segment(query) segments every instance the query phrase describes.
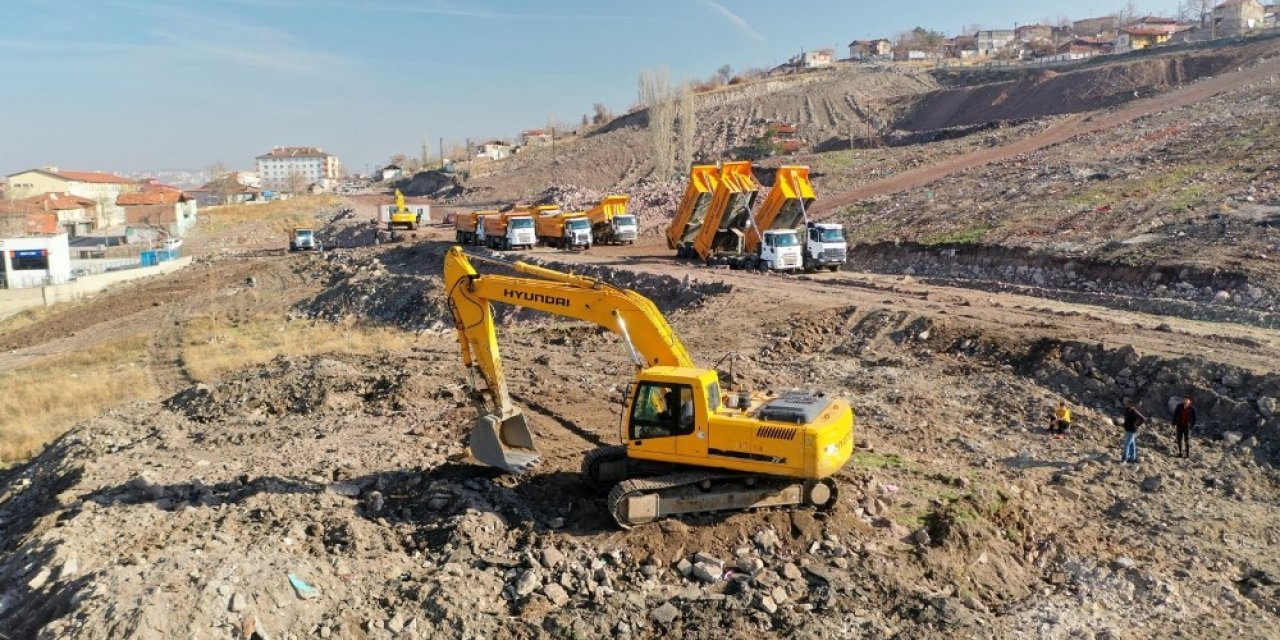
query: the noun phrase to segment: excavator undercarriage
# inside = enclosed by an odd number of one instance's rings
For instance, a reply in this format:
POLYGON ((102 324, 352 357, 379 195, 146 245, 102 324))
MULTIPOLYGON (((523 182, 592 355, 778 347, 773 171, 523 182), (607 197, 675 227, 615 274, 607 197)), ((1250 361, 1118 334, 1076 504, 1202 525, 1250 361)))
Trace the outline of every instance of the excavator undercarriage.
POLYGON ((609 445, 592 450, 583 457, 582 474, 588 484, 607 494, 607 509, 618 525, 626 529, 670 516, 757 508, 807 505, 828 510, 837 502, 837 485, 830 478, 797 482, 793 479, 650 462, 628 458, 625 445, 609 445))

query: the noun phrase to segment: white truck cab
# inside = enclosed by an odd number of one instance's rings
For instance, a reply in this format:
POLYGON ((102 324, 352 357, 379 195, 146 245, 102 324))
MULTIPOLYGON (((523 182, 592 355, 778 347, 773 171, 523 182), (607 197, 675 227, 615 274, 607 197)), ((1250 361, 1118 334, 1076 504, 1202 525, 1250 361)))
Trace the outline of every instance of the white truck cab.
POLYGON ((565 246, 572 247, 590 248, 593 240, 592 225, 589 219, 585 217, 574 217, 566 220, 563 228, 565 246))
POLYGON ((804 248, 803 266, 806 271, 814 271, 818 269, 825 268, 831 271, 838 271, 847 259, 847 245, 841 224, 812 222, 808 224, 804 248))
POLYGON ((532 217, 521 216, 509 218, 506 238, 508 247, 515 247, 519 246, 530 248, 536 245, 536 238, 534 221, 532 217))
POLYGON ((802 266, 802 254, 800 241, 797 231, 792 229, 765 230, 759 251, 758 264, 759 268, 778 271, 800 269, 802 266))
POLYGON ((632 245, 638 238, 638 223, 635 215, 615 215, 612 221, 614 238, 616 242, 625 242, 632 245))

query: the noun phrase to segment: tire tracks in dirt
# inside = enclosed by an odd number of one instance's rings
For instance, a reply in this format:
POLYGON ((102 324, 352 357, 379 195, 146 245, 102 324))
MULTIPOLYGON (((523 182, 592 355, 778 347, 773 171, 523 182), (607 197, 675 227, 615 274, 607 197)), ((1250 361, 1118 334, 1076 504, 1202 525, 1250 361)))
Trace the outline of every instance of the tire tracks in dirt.
POLYGON ((944 160, 938 163, 902 172, 819 200, 811 209, 811 217, 822 219, 832 216, 841 209, 866 199, 918 188, 954 174, 1037 151, 1066 141, 1076 136, 1111 129, 1146 116, 1203 102, 1219 94, 1270 78, 1280 72, 1280 58, 1261 62, 1249 68, 1201 80, 1193 84, 1158 95, 1133 101, 1122 107, 1102 113, 1071 115, 1052 124, 1040 133, 1000 146, 982 149, 944 160))

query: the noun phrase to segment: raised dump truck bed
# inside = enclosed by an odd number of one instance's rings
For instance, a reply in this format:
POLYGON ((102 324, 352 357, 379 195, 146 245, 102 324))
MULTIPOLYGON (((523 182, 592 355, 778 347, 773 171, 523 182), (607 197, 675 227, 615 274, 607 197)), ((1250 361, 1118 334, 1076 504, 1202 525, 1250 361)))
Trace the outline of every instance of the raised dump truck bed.
POLYGON ((719 168, 714 165, 696 165, 691 168, 689 184, 673 219, 667 231, 667 242, 670 249, 676 250, 679 257, 690 257, 694 255, 692 251, 693 242, 701 228, 719 181, 719 168))

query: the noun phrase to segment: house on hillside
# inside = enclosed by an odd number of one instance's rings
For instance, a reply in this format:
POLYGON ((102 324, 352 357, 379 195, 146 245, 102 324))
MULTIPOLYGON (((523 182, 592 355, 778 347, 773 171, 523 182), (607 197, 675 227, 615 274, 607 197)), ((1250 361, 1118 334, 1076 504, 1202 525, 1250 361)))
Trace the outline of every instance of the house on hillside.
POLYGON ((1266 10, 1263 4, 1257 0, 1226 0, 1214 8, 1211 18, 1211 26, 1215 37, 1232 37, 1244 35, 1255 30, 1263 28, 1266 15, 1266 10))
POLYGON ((122 194, 116 202, 125 210, 127 224, 134 226, 144 225, 164 230, 169 237, 181 237, 196 222, 197 208, 197 201, 177 189, 166 187, 155 187, 138 193, 122 194))
POLYGON ((47 167, 40 169, 33 169, 8 176, 8 198, 19 199, 45 194, 64 193, 96 202, 94 228, 101 228, 124 223, 124 211, 114 204, 119 194, 140 191, 140 185, 128 179, 108 173, 60 170, 56 167, 47 167))
POLYGON ((1010 47, 1016 40, 1015 31, 1010 29, 1000 30, 980 30, 975 35, 975 47, 979 56, 994 56, 1010 47))
POLYGON ((1054 30, 1051 26, 1039 24, 1018 26, 1014 30, 1016 40, 1023 43, 1030 43, 1042 40, 1049 40, 1053 38, 1054 34, 1054 30))
POLYGON ((1072 22, 1072 31, 1076 36, 1087 37, 1107 37, 1114 33, 1120 25, 1116 16, 1112 15, 1079 20, 1072 22))
POLYGON ((1068 60, 1080 59, 1112 53, 1114 49, 1114 42, 1104 41, 1094 38, 1074 38, 1069 41, 1057 47, 1056 52, 1057 59, 1068 60))
POLYGON ((97 201, 66 193, 46 193, 18 200, 15 204, 24 210, 28 221, 27 226, 29 233, 56 233, 65 232, 71 237, 86 234, 98 228, 97 201))
POLYGON ((544 129, 534 129, 530 130, 526 130, 521 133, 521 146, 544 146, 552 144, 553 135, 551 131, 544 129))
POLYGON ((876 39, 874 40, 855 40, 849 44, 849 59, 858 61, 887 60, 892 58, 892 43, 886 39, 876 39))
POLYGON ((1179 23, 1177 19, 1154 16, 1146 16, 1131 24, 1125 26, 1135 28, 1166 31, 1171 34, 1179 30, 1179 23))
POLYGON ((798 69, 813 69, 831 66, 834 62, 834 49, 819 49, 812 51, 804 51, 790 60, 791 65, 798 69))
POLYGON ((235 179, 234 174, 226 174, 200 187, 182 190, 182 193, 189 199, 201 206, 214 206, 234 204, 240 204, 261 200, 263 196, 262 189, 255 186, 248 186, 235 179))
POLYGON ((387 182, 401 178, 405 175, 405 171, 401 166, 394 164, 390 164, 381 168, 375 172, 375 180, 382 182, 387 182))
POLYGON ((512 153, 511 145, 501 140, 492 140, 483 144, 480 151, 476 157, 484 157, 494 161, 498 161, 509 157, 512 153))
POLYGON ((1166 43, 1171 37, 1171 32, 1161 29, 1154 29, 1134 27, 1124 27, 1119 29, 1115 43, 1114 52, 1119 53, 1146 49, 1166 43))
POLYGON ((974 59, 980 56, 977 49, 976 38, 973 36, 958 36, 950 40, 947 47, 946 57, 964 60, 974 59))

